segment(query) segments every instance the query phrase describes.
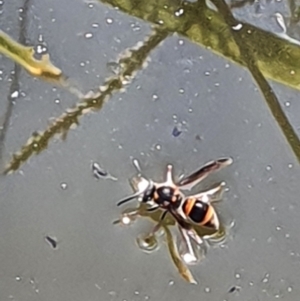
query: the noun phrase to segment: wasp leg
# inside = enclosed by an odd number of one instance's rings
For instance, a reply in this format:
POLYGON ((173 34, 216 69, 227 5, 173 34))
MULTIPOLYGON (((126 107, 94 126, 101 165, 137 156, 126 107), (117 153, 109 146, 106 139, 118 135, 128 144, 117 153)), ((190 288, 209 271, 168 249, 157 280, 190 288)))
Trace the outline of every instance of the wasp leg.
POLYGON ((193 228, 189 228, 191 229, 184 229, 184 230, 188 235, 191 238, 196 242, 196 244, 200 246, 203 245, 204 241, 203 240, 197 233, 193 228))
POLYGON ((155 211, 160 207, 158 206, 154 206, 146 209, 147 212, 151 212, 155 211))
POLYGON ((187 230, 178 225, 179 231, 181 235, 183 240, 182 240, 184 248, 182 256, 185 262, 190 264, 193 263, 197 262, 197 258, 198 259, 194 249, 192 243, 190 239, 190 235, 189 235, 187 230))
POLYGON ((200 182, 210 174, 215 171, 219 170, 231 164, 232 164, 233 160, 230 158, 222 158, 215 161, 213 161, 209 162, 191 174, 181 179, 177 184, 181 190, 189 190, 193 188, 194 186, 200 182))
POLYGON ((151 232, 152 236, 154 234, 159 230, 162 225, 162 223, 168 212, 168 210, 165 210, 160 217, 159 221, 158 222, 154 227, 151 232))

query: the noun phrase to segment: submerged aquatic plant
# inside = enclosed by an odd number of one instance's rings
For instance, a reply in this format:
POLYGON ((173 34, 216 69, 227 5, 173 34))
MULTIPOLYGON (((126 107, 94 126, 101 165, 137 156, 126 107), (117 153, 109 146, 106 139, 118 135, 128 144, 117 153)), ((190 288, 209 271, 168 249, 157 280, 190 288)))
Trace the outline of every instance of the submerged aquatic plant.
POLYGON ((63 138, 66 138, 69 129, 79 124, 79 118, 84 115, 93 111, 101 109, 104 103, 110 98, 113 93, 123 90, 131 81, 135 76, 138 70, 145 67, 149 53, 159 45, 167 36, 168 32, 157 28, 152 33, 142 44, 139 42, 137 46, 127 50, 119 56, 118 63, 121 68, 119 73, 115 76, 107 78, 103 85, 97 92, 88 94, 75 105, 75 107, 69 109, 59 117, 54 120, 47 129, 43 131, 35 132, 22 147, 19 151, 13 154, 11 161, 6 166, 4 172, 6 174, 14 171, 18 169, 22 163, 26 161, 31 156, 36 153, 37 154, 46 149, 51 138, 58 134, 61 134, 63 138))
POLYGON ((31 75, 43 78, 47 80, 53 79, 54 80, 59 80, 62 76, 62 71, 51 63, 49 54, 47 53, 41 55, 41 59, 39 60, 34 57, 35 53, 34 47, 25 46, 15 41, 9 36, 0 29, 0 52, 7 56, 26 69, 31 75))

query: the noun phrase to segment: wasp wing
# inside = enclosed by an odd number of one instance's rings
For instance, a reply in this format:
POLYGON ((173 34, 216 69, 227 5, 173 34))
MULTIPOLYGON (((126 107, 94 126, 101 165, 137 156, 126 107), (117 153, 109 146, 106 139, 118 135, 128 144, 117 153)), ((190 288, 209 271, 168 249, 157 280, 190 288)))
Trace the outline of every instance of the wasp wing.
POLYGON ((190 190, 196 185, 204 179, 210 174, 215 171, 219 170, 231 164, 232 164, 233 160, 230 158, 221 158, 215 161, 211 161, 189 175, 179 180, 179 182, 175 184, 182 190, 190 190))

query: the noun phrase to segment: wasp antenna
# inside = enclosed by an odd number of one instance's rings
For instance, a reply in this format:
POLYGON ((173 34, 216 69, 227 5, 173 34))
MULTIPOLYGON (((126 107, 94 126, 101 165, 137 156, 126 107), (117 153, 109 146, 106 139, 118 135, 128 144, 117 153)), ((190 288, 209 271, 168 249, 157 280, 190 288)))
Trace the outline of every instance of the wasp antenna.
POLYGON ((136 198, 140 196, 143 192, 144 191, 140 192, 142 191, 138 191, 138 192, 127 197, 121 200, 117 203, 117 206, 119 206, 136 198))

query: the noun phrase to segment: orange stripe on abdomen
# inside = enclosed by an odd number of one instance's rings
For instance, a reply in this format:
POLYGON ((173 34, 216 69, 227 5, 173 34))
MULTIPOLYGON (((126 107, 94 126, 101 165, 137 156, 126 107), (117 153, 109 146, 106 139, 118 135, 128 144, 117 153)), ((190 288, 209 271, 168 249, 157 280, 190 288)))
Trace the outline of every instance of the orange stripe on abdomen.
POLYGON ((210 204, 209 206, 205 216, 203 220, 200 224, 201 225, 205 225, 207 223, 213 218, 214 214, 214 210, 212 206, 210 204))
POLYGON ((196 200, 195 198, 189 198, 185 200, 183 208, 184 213, 185 213, 188 217, 190 213, 193 208, 194 204, 195 204, 196 200))

